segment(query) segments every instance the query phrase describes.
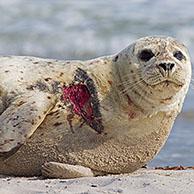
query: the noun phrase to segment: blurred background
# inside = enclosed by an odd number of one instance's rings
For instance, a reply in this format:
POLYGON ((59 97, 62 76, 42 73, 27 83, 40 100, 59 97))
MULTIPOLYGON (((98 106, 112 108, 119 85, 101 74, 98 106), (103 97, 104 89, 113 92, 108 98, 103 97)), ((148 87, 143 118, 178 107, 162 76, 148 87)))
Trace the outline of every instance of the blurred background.
MULTIPOLYGON (((149 35, 163 35, 172 36, 183 42, 189 48, 192 60, 194 60, 194 0, 119 0, 61 0, 0 0, 0 55, 30 55, 49 58, 62 59, 87 59, 103 55, 112 54, 124 48, 138 38, 149 35)), ((194 90, 190 89, 189 93, 186 100, 183 111, 177 119, 169 138, 167 142, 159 154, 149 165, 154 166, 179 165, 194 165, 194 90)))

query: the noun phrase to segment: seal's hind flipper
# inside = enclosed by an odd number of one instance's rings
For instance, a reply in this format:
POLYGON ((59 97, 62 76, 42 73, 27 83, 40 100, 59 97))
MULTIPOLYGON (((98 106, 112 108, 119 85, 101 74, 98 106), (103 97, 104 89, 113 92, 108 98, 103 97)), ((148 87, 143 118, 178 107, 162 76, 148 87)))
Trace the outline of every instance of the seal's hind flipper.
POLYGON ((54 97, 47 93, 35 90, 17 97, 9 106, 0 116, 0 152, 2 156, 4 152, 5 153, 10 152, 17 147, 21 146, 26 140, 28 138, 32 135, 37 128, 42 122, 49 111, 54 105, 55 101, 54 97))
POLYGON ((94 176, 94 175, 91 169, 89 168, 78 165, 71 165, 63 163, 53 162, 46 162, 42 167, 42 174, 44 177, 51 178, 63 178, 68 179, 73 178, 86 177, 90 177, 94 176))

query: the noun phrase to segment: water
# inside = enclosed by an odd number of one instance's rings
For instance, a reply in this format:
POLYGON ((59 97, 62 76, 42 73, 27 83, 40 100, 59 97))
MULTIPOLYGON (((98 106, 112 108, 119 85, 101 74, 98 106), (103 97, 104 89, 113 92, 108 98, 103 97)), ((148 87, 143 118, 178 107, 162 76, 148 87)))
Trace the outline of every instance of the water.
MULTIPOLYGON (((8 0, 4 1, 0 1, 0 55, 31 55, 43 57, 63 59, 86 59, 117 52, 125 47, 139 37, 150 35, 167 35, 175 37, 187 45, 194 61, 194 0, 133 0, 129 1, 125 0, 100 0, 96 1, 86 0, 79 1, 73 0, 8 0)), ((162 165, 194 165, 194 103, 192 99, 194 99, 194 90, 190 90, 185 103, 183 112, 177 119, 172 132, 166 144, 160 153, 150 164, 151 166, 162 165)))

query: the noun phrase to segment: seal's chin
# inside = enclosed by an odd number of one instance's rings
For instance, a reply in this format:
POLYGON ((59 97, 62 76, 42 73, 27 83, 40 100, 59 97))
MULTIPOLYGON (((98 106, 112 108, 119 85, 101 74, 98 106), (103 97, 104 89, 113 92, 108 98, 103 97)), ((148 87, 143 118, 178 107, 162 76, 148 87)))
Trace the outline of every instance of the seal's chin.
POLYGON ((158 99, 163 105, 163 103, 167 104, 172 102, 170 101, 174 98, 172 97, 176 95, 183 89, 184 84, 178 82, 173 80, 172 80, 165 79, 161 81, 156 83, 155 85, 150 85, 150 86, 152 93, 153 98, 158 99))

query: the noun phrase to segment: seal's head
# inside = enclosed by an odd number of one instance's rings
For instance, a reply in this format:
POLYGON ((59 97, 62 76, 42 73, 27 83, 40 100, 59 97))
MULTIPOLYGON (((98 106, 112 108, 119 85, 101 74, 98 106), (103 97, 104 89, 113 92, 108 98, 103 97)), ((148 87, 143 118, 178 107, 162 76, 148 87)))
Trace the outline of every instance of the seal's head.
POLYGON ((139 40, 134 46, 133 52, 137 63, 141 72, 142 79, 149 85, 153 86, 155 85, 168 86, 168 85, 175 86, 179 90, 187 83, 187 79, 190 79, 191 73, 191 67, 188 52, 185 46, 172 38, 151 37, 147 37, 139 40))
POLYGON ((173 104, 177 104, 180 99, 185 95, 189 85, 191 77, 191 64, 188 52, 185 46, 181 43, 174 39, 170 37, 146 37, 138 40, 133 44, 124 50, 120 53, 124 66, 124 70, 122 73, 120 70, 121 75, 121 79, 124 84, 125 90, 137 105, 137 99, 141 99, 145 108, 148 104, 149 109, 153 107, 160 109, 168 109, 173 104))

